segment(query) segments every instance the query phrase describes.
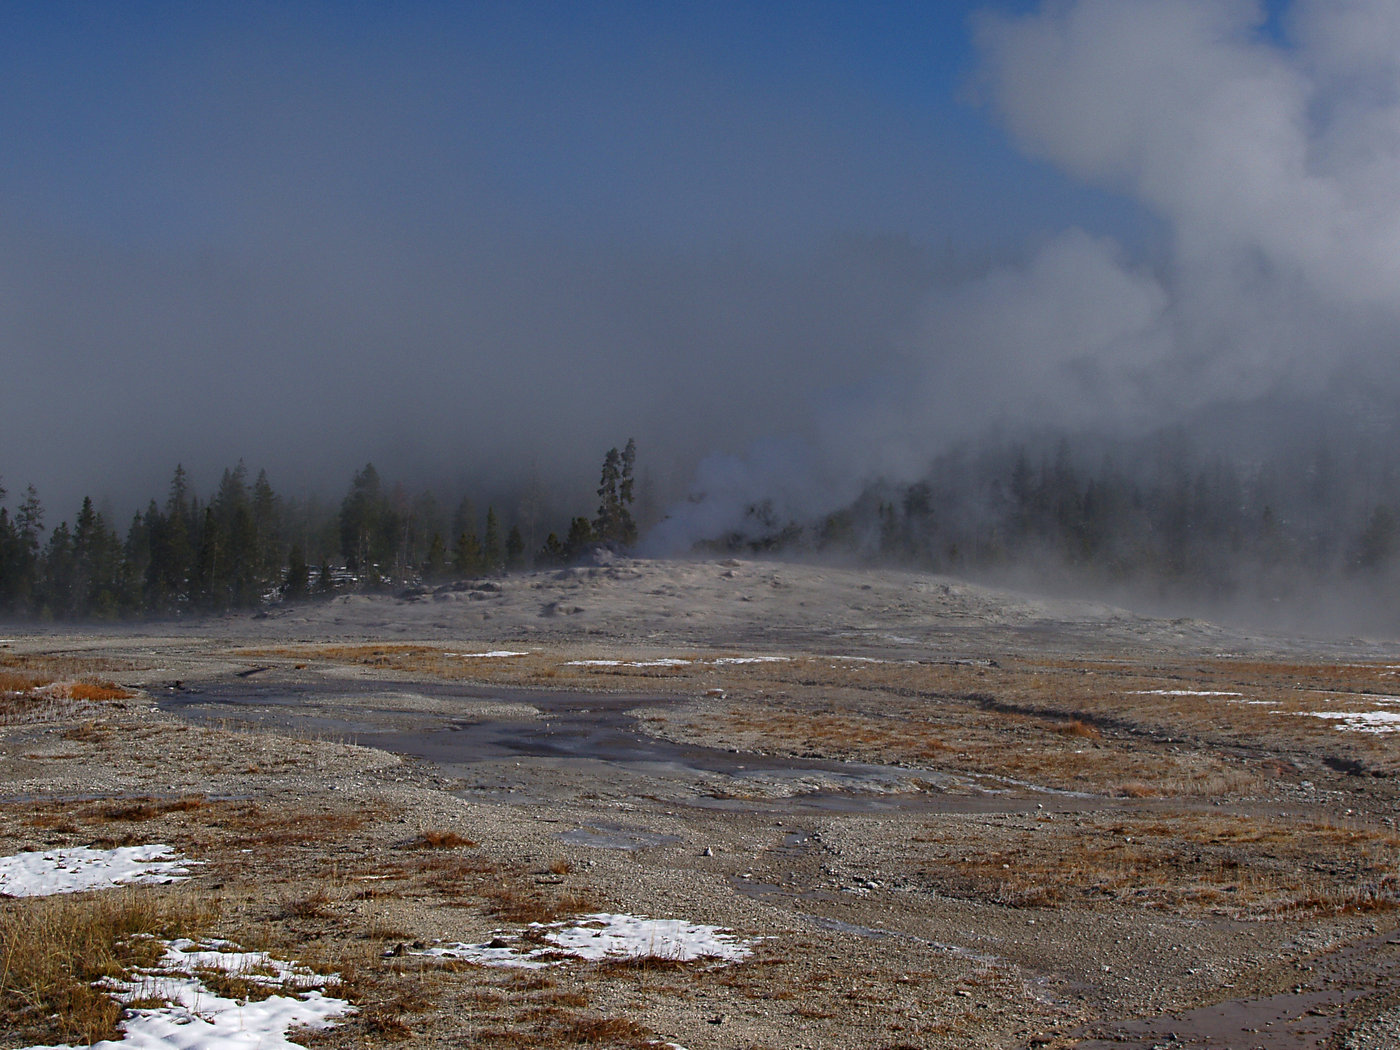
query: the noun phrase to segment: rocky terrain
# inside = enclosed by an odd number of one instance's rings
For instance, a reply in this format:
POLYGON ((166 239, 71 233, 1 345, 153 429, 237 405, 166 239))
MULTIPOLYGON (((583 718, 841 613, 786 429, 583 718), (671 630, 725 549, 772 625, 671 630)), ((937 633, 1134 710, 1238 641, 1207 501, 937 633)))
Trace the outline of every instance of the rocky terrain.
MULTIPOLYGON (((1400 1046, 1397 797, 1400 646, 1255 637, 1202 622, 1153 620, 1106 607, 1031 599, 937 577, 745 561, 620 561, 392 595, 346 595, 251 616, 79 629, 13 626, 1 631, 0 852, 164 842, 200 865, 191 881, 152 892, 194 895, 214 908, 209 931, 343 972, 359 1013, 307 1045, 738 1047, 1400 1046), (743 959, 681 959, 663 950, 598 961, 559 957, 529 969, 446 948, 467 944, 517 961, 559 923, 606 912, 719 926, 750 950, 743 959)), ((0 1037, 0 1048, 55 1041, 39 1021, 0 1037)))

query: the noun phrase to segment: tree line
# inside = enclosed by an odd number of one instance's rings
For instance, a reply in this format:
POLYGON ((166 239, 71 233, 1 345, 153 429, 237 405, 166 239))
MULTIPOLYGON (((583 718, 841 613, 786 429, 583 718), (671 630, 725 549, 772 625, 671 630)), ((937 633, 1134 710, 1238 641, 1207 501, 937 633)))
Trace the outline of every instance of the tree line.
POLYGON ((770 503, 750 506, 746 527, 702 545, 709 550, 821 555, 913 566, 936 572, 990 578, 1009 576, 1081 584, 1084 591, 1126 589, 1169 597, 1220 601, 1285 601, 1343 581, 1380 594, 1400 583, 1400 458, 1318 442, 1310 450, 1244 460, 1202 452, 1178 436, 1167 435, 1139 445, 1109 449, 1064 438, 1035 447, 1020 442, 963 448, 941 454, 917 482, 872 482, 853 503, 812 522, 776 516, 770 503))
POLYGON ((603 460, 596 516, 574 516, 562 539, 553 531, 531 550, 537 506, 524 507, 508 522, 489 504, 482 519, 469 495, 461 498, 450 516, 430 490, 410 496, 402 485, 385 486, 372 462, 356 472, 338 506, 310 496, 289 497, 275 491, 263 469, 251 480, 243 462, 225 470, 213 494, 201 501, 182 466, 176 467, 163 502, 152 498, 120 534, 88 496, 73 519, 46 528, 45 510, 33 485, 28 486, 12 512, 0 485, 0 616, 15 619, 92 620, 216 613, 351 589, 379 589, 567 564, 599 545, 628 548, 637 540, 637 526, 633 516, 636 445, 630 439, 623 450, 610 449, 603 460))

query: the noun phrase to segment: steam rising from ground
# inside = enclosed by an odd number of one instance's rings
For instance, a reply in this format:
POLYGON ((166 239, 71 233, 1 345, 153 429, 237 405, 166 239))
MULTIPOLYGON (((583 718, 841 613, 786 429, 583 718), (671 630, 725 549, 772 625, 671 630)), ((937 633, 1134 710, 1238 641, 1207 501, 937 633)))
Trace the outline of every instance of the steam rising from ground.
POLYGON ((1400 8, 1388 0, 1297 0, 1279 31, 1250 0, 1067 0, 1018 18, 988 13, 975 21, 985 97, 1021 149, 1088 183, 1132 197, 1162 219, 1167 235, 1155 250, 1137 258, 1115 240, 1069 227, 1050 236, 1022 261, 933 293, 920 328, 885 374, 827 406, 811 443, 761 446, 749 458, 714 457, 701 466, 693 499, 655 532, 657 550, 742 525, 755 499, 771 498, 774 517, 803 519, 849 502, 868 479, 913 480, 937 448, 959 436, 1028 425, 1136 434, 1231 405, 1297 400, 1385 379, 1372 404, 1394 394, 1395 347, 1400 343, 1400 8))

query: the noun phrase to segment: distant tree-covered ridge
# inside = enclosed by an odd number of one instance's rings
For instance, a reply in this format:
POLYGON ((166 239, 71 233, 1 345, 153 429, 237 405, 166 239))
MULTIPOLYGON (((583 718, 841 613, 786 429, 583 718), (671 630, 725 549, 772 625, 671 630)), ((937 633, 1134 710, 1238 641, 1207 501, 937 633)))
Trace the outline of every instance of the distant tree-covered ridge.
POLYGON ((1199 452, 1186 440, 1168 435, 1134 447, 1047 440, 1037 448, 1017 443, 961 449, 939 455, 917 482, 871 482, 853 503, 817 520, 798 520, 776 513, 772 503, 752 504, 743 527, 701 543, 705 550, 793 555, 805 553, 911 566, 949 574, 1075 584, 1084 593, 1155 595, 1211 610, 1222 604, 1291 602, 1325 591, 1342 596, 1370 596, 1373 610, 1391 609, 1390 621, 1400 625, 1400 608, 1392 599, 1400 579, 1400 455, 1318 443, 1306 451, 1244 459, 1199 452))
POLYGON ((152 498, 121 532, 85 497, 76 516, 46 529, 44 509, 32 484, 11 511, 6 490, 0 485, 0 616, 22 619, 99 620, 248 609, 270 601, 295 601, 342 589, 379 589, 567 563, 598 542, 630 547, 638 533, 631 513, 635 442, 629 441, 624 453, 608 450, 603 471, 607 525, 562 544, 553 532, 537 551, 528 549, 526 535, 533 534, 541 500, 532 492, 516 514, 503 514, 490 504, 479 522, 472 498, 463 496, 450 520, 432 491, 410 495, 402 485, 385 486, 372 462, 355 472, 338 507, 310 497, 289 497, 276 492, 264 470, 250 482, 243 462, 225 470, 214 493, 204 502, 196 495, 184 467, 177 465, 163 502, 152 498))

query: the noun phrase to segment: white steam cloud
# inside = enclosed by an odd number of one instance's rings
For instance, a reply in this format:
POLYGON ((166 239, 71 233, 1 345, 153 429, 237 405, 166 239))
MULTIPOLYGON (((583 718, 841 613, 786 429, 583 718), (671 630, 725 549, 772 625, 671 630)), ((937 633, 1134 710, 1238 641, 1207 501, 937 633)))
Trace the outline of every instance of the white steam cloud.
POLYGON ((1400 340, 1400 7, 1391 0, 1295 0, 1281 34, 1270 32, 1263 6, 1251 0, 1063 0, 1020 18, 987 13, 974 21, 986 96, 1019 148, 1090 184, 1137 200, 1163 221, 1169 240, 1150 261, 1134 260, 1116 241, 1070 228, 1050 238, 1020 263, 936 292, 898 370, 833 399, 809 444, 768 445, 745 460, 717 456, 702 466, 692 499, 656 531, 654 546, 671 548, 742 525, 748 506, 769 498, 777 515, 801 518, 845 503, 871 478, 913 479, 943 442, 999 425, 1034 424, 1114 430, 1158 426, 1215 404, 1319 391, 1343 372, 1389 375, 1400 340))

